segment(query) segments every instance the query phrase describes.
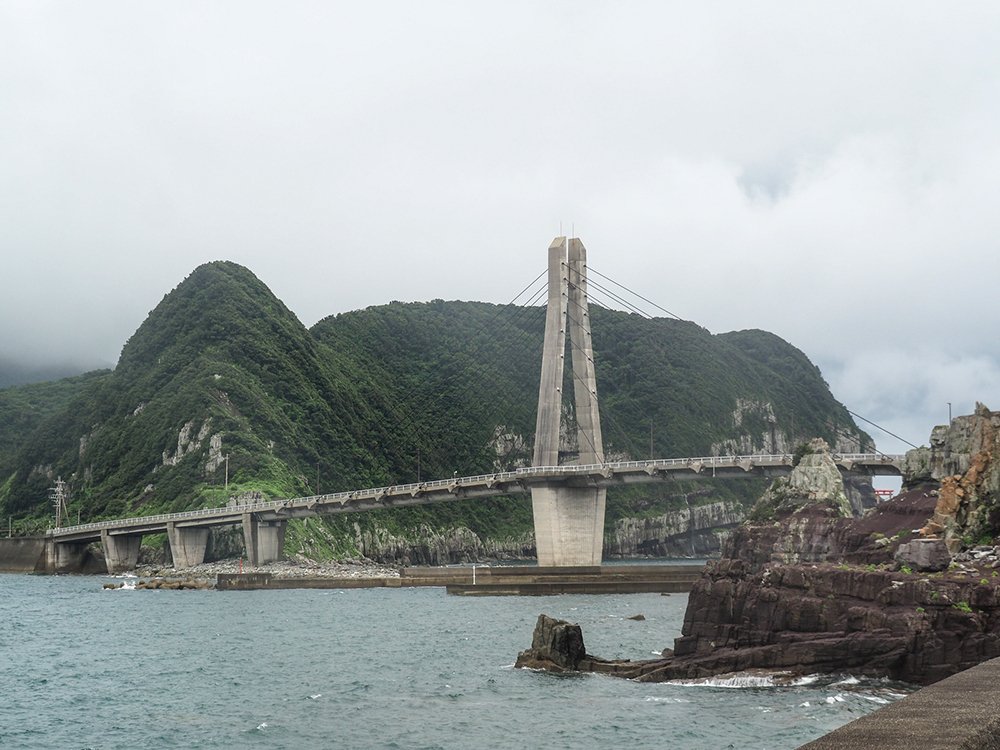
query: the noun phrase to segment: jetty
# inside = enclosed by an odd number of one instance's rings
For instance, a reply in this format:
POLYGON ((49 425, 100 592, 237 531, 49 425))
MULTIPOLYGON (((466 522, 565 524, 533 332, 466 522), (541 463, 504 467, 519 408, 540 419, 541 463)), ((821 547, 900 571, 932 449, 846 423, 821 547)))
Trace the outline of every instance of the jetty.
POLYGON ((509 566, 481 567, 417 567, 403 568, 398 577, 337 578, 333 577, 280 577, 267 573, 247 573, 219 574, 216 586, 217 590, 238 591, 290 589, 328 589, 444 587, 448 594, 464 596, 514 596, 568 594, 687 593, 702 573, 701 565, 652 565, 637 565, 566 567, 509 566))

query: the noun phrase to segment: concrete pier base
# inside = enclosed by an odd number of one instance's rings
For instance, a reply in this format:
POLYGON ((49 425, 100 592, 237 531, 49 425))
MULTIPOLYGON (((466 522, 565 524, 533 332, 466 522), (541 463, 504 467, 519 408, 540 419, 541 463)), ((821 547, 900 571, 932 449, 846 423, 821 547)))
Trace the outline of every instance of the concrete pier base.
POLYGON ((281 559, 285 540, 286 521, 260 521, 251 513, 244 513, 242 523, 245 547, 248 560, 251 566, 256 566, 281 559))
POLYGON ((193 567, 204 562, 209 536, 209 528, 195 528, 177 527, 175 523, 171 522, 167 524, 167 533, 174 569, 181 569, 193 567))
POLYGON ((543 567, 576 566, 600 566, 602 559, 606 496, 606 490, 594 488, 534 487, 531 492, 535 529, 538 566, 543 567))
MULTIPOLYGON (((111 534, 106 530, 101 530, 101 541, 104 552, 108 573, 126 572, 134 569, 137 563, 142 539, 142 534, 118 535, 111 534)), ((56 544, 57 548, 67 547, 72 545, 64 544, 56 544)))

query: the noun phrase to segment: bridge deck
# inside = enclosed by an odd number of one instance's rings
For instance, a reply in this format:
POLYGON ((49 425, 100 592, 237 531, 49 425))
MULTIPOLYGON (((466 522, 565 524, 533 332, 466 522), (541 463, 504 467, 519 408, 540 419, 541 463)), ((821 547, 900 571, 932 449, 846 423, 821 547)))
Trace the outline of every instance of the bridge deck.
MULTIPOLYGON (((58 542, 97 541, 103 530, 116 536, 165 532, 169 524, 184 528, 232 525, 241 523, 246 513, 267 521, 433 503, 459 499, 528 493, 532 486, 559 484, 606 487, 676 480, 716 478, 775 477, 790 473, 795 458, 790 454, 771 455, 719 456, 614 462, 600 464, 527 467, 505 472, 453 478, 288 499, 249 503, 175 513, 103 521, 48 530, 47 534, 58 542)), ((834 454, 834 459, 843 473, 869 475, 901 475, 902 455, 870 454, 834 454)))

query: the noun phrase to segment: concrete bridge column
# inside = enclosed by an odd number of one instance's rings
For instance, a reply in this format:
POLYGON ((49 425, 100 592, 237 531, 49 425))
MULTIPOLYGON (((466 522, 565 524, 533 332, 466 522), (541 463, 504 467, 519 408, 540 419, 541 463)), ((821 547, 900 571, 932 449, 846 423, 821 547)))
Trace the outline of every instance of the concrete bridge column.
POLYGON ((64 573, 77 573, 81 572, 87 552, 88 542, 72 542, 60 543, 48 538, 45 542, 44 558, 36 567, 36 571, 53 574, 64 573))
POLYGON ((203 527, 179 527, 173 522, 167 522, 167 532, 174 569, 180 569, 193 567, 204 562, 210 529, 203 527))
POLYGON ((606 490, 597 488, 556 486, 532 487, 532 497, 538 565, 542 567, 565 566, 600 566, 602 561, 606 490))
POLYGON ((101 541, 104 552, 108 573, 116 573, 129 571, 135 568, 138 560, 142 536, 141 534, 132 534, 112 535, 106 529, 101 531, 101 541))
MULTIPOLYGON (((604 459, 587 298, 586 252, 581 240, 559 237, 549 246, 548 267, 548 299, 533 460, 533 466, 553 466, 558 465, 566 346, 568 337, 570 345, 577 424, 579 464, 603 464, 604 459)), ((531 487, 538 566, 597 566, 602 561, 606 490, 592 487, 572 487, 558 484, 531 487)))
POLYGON ((253 513, 244 513, 242 523, 246 553, 250 566, 256 566, 281 559, 284 545, 286 526, 287 522, 282 520, 268 521, 259 520, 253 513))

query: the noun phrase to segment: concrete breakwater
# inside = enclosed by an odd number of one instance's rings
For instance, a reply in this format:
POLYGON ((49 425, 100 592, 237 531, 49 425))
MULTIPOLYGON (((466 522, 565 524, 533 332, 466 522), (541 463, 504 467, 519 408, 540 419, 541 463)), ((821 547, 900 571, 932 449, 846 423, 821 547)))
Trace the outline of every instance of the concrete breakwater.
POLYGON ((688 591, 701 574, 700 565, 649 565, 645 566, 598 566, 582 568, 498 567, 424 568, 403 568, 398 576, 386 577, 340 578, 279 577, 268 573, 218 574, 217 585, 218 590, 246 590, 312 588, 332 589, 343 588, 358 588, 445 587, 449 594, 471 596, 528 595, 568 593, 667 593, 688 591))
POLYGON ((873 747, 882 750, 910 750, 915 747, 925 750, 1000 750, 1000 657, 961 672, 922 689, 893 704, 852 722, 814 741, 801 746, 800 750, 868 750, 873 747))

